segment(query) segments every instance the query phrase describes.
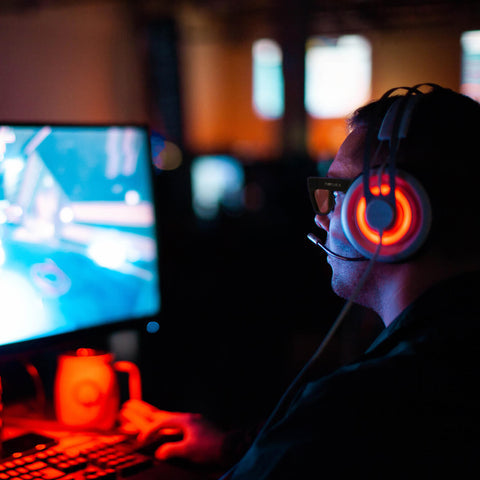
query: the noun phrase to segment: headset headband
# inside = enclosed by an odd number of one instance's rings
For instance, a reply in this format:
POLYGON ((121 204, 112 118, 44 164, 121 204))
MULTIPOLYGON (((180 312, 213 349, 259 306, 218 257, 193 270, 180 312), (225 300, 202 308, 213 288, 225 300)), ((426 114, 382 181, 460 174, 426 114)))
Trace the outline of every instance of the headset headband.
MULTIPOLYGON (((368 130, 365 145, 363 165, 363 186, 364 194, 367 204, 372 200, 373 195, 370 189, 371 165, 371 147, 373 143, 375 134, 378 140, 382 142, 389 141, 389 153, 388 157, 381 167, 383 168, 387 167, 388 181, 390 188, 387 195, 379 194, 390 206, 394 211, 395 207, 395 183, 396 161, 400 144, 400 140, 406 137, 409 129, 412 113, 420 97, 424 92, 420 89, 426 86, 430 87, 432 91, 442 89, 439 85, 432 83, 421 83, 411 87, 396 87, 389 90, 382 95, 381 100, 385 98, 391 97, 394 93, 402 90, 406 91, 405 95, 399 96, 392 103, 387 111, 377 132, 370 126, 368 130)), ((380 113, 380 109, 384 105, 379 101, 377 113, 380 113)))

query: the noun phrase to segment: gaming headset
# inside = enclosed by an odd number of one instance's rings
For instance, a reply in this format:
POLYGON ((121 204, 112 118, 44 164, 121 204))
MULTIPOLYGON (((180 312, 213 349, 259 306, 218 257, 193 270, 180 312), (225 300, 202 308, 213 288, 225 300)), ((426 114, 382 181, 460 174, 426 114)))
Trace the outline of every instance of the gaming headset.
POLYGON ((419 182, 408 173, 398 169, 396 164, 401 141, 407 137, 410 121, 416 105, 423 93, 420 88, 427 85, 434 89, 441 89, 438 85, 428 83, 409 87, 401 87, 392 89, 383 94, 382 99, 390 96, 399 90, 406 90, 406 94, 395 98, 386 113, 377 132, 371 125, 367 131, 362 174, 349 186, 342 204, 341 217, 342 228, 348 240, 363 257, 343 258, 347 260, 370 259, 375 255, 377 261, 388 262, 396 262, 404 260, 417 251, 426 240, 431 224, 431 206, 427 193, 419 182), (371 152, 375 134, 379 142, 377 152, 385 142, 388 146, 388 154, 385 161, 379 166, 372 167, 371 152))

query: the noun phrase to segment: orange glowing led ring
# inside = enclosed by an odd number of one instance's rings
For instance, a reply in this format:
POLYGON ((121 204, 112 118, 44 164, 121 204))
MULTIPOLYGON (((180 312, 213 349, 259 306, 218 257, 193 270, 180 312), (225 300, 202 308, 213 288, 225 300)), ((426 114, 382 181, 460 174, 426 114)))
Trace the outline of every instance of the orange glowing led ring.
MULTIPOLYGON (((376 258, 383 262, 394 262, 402 260, 410 256, 419 249, 426 239, 431 226, 431 206, 427 194, 419 182, 406 172, 396 170, 395 201, 396 206, 394 224, 382 234, 382 246, 376 258)), ((367 258, 371 258, 377 250, 380 238, 379 231, 368 223, 366 214, 367 204, 363 191, 363 177, 359 176, 352 184, 348 190, 342 203, 341 220, 343 230, 349 242, 357 251, 367 258)), ((370 187, 373 195, 379 195, 378 176, 372 175, 370 179, 370 187)), ((387 175, 382 183, 382 195, 388 195, 390 188, 387 175)))
MULTIPOLYGON (((404 193, 398 188, 395 189, 396 211, 396 220, 393 226, 384 232, 382 238, 382 244, 386 246, 394 244, 402 240, 411 228, 413 216, 411 207, 404 193)), ((369 241, 377 245, 380 243, 380 236, 378 232, 370 227, 366 220, 366 201, 364 196, 359 201, 356 213, 356 218, 359 230, 369 241)), ((389 185, 382 185, 381 189, 383 195, 387 195, 390 189, 389 185)), ((379 196, 379 188, 376 186, 371 189, 373 195, 379 196)))

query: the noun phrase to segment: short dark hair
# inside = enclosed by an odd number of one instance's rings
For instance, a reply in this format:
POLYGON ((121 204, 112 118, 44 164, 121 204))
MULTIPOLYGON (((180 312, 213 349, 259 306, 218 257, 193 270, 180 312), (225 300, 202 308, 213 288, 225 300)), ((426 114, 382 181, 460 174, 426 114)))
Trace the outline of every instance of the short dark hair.
MULTIPOLYGON (((398 167, 409 172, 419 180, 429 195, 432 204, 433 216, 431 239, 439 245, 446 245, 445 240, 451 241, 452 230, 463 238, 462 245, 469 250, 477 247, 478 242, 472 242, 470 238, 480 225, 480 104, 471 98, 449 89, 438 86, 428 92, 421 94, 413 112, 407 136, 400 144, 397 160, 398 167)), ((377 132, 388 109, 398 95, 393 95, 370 103, 354 112, 349 121, 351 129, 361 126, 372 128, 377 132)))

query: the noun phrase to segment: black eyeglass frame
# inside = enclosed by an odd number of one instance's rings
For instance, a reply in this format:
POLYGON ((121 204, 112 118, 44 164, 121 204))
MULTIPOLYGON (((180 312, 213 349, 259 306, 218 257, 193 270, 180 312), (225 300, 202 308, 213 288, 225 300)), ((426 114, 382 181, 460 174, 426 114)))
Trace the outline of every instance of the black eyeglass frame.
POLYGON ((314 212, 320 215, 328 215, 335 207, 335 199, 333 193, 337 191, 346 193, 354 181, 356 179, 344 179, 328 177, 308 177, 307 179, 309 196, 314 212), (328 191, 328 211, 321 211, 315 197, 315 190, 323 190, 328 191))

